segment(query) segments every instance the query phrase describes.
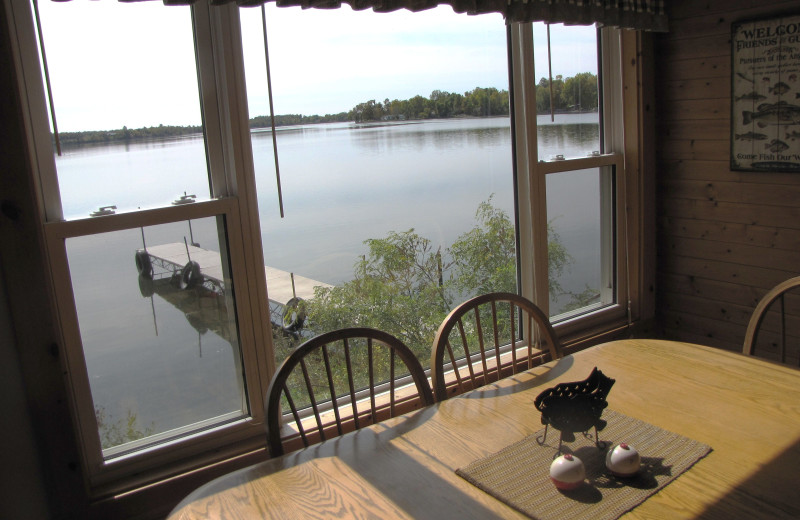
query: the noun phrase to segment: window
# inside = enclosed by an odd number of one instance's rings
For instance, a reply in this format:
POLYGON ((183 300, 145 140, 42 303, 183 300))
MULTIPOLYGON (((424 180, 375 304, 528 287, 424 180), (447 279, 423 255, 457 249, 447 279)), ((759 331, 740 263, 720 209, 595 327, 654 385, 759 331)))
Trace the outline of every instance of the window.
MULTIPOLYGON (((223 92, 234 87, 216 82, 209 33, 210 8, 169 7, 148 2, 93 4, 40 2, 38 10, 59 132, 37 144, 47 221, 45 229, 63 335, 65 358, 85 467, 93 489, 119 490, 120 477, 137 473, 142 480, 152 479, 164 465, 208 449, 208 441, 223 446, 234 440, 262 438, 262 399, 268 380, 254 339, 267 308, 242 280, 256 277, 242 232, 247 203, 237 196, 236 180, 243 171, 230 158, 242 155, 230 138, 232 122, 223 127, 215 116, 226 110, 223 92), (139 29, 146 24, 152 31, 144 42, 139 29)), ((34 115, 43 124, 48 115, 42 102, 34 115)), ((26 41, 36 42, 32 19, 26 41)))
MULTIPOLYGON (((608 168, 579 169, 561 165, 563 171, 556 173, 543 164, 539 170, 545 173, 547 216, 549 314, 557 321, 575 314, 614 303, 612 259, 611 252, 614 237, 611 221, 613 170, 608 168)), ((562 24, 533 23, 534 67, 536 76, 537 154, 540 162, 558 162, 597 156, 604 151, 601 128, 602 118, 599 76, 598 31, 594 26, 566 26, 562 24)))
MULTIPOLYGON (((475 294, 498 290, 518 291, 548 310, 562 335, 613 322, 625 312, 617 305, 626 283, 621 212, 623 168, 613 131, 620 118, 607 108, 609 92, 621 92, 618 71, 600 80, 596 54, 573 69, 541 70, 539 24, 505 25, 499 16, 468 17, 444 7, 412 14, 266 8, 277 131, 270 127, 260 10, 197 3, 191 7, 166 7, 153 3, 39 3, 62 155, 55 155, 32 11, 14 7, 43 203, 46 239, 65 350, 64 365, 89 488, 93 494, 114 493, 264 446, 262 400, 272 372, 287 350, 310 334, 349 325, 373 326, 393 333, 415 349, 425 366, 436 327, 452 306, 475 294), (539 101, 542 78, 554 86, 559 79, 571 94, 539 101), (88 39, 79 52, 59 52, 78 26, 88 39), (122 32, 141 16, 147 20, 148 38, 122 32), (279 216, 274 142, 278 151, 284 219, 279 216), (121 61, 125 75, 110 72, 121 61), (559 125, 559 117, 578 121, 559 125)), ((595 28, 551 27, 550 48, 554 57, 579 34, 582 56, 601 48, 595 28)), ((620 50, 603 42, 604 52, 619 56, 620 50)))
POLYGON ((513 155, 509 105, 506 27, 500 15, 464 17, 445 6, 417 13, 353 11, 346 6, 331 12, 269 6, 265 8, 276 127, 275 132, 284 215, 280 213, 269 111, 261 11, 241 9, 254 157, 265 263, 276 273, 266 278, 273 316, 276 363, 282 361, 292 348, 309 336, 348 326, 369 326, 390 332, 411 347, 425 367, 429 362, 431 345, 438 326, 456 304, 483 291, 517 291, 513 155), (297 298, 302 299, 302 324, 296 318, 297 298), (486 256, 478 248, 489 246, 494 250, 486 256), (295 291, 281 292, 280 287, 292 287, 293 276, 295 291))
POLYGON ((517 45, 512 45, 521 78, 517 84, 517 138, 521 176, 520 193, 531 193, 530 198, 520 197, 522 229, 530 229, 530 234, 521 233, 522 249, 533 249, 533 271, 522 287, 533 286, 532 299, 546 309, 560 335, 571 330, 577 317, 618 312, 619 292, 625 289, 625 276, 620 276, 623 256, 618 202, 622 184, 615 178, 622 170, 621 155, 615 153, 621 144, 613 141, 622 120, 618 110, 609 109, 618 98, 619 80, 611 73, 604 84, 600 81, 601 48, 614 57, 619 51, 612 37, 601 39, 601 31, 591 26, 535 23, 514 28, 517 45), (535 117, 535 128, 528 123, 535 117))

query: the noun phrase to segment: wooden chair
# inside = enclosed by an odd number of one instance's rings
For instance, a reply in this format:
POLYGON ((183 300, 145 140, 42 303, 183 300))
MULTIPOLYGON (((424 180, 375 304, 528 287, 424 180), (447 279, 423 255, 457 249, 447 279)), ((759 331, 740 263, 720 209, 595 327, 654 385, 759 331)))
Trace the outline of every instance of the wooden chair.
POLYGON ((431 380, 436 400, 440 401, 542 363, 562 356, 560 344, 547 316, 530 300, 513 293, 489 293, 472 298, 453 309, 440 326, 434 340, 431 357, 431 380), (458 359, 470 360, 459 368, 458 359), (505 346, 509 352, 501 352, 505 346), (448 361, 444 361, 446 352, 448 361))
POLYGON ((284 444, 293 449, 308 446, 406 412, 416 407, 434 404, 432 393, 420 362, 406 345, 390 334, 370 328, 346 328, 319 335, 303 343, 292 352, 277 370, 270 384, 265 402, 268 446, 272 457, 284 454, 284 444), (282 411, 287 409, 289 413, 285 417, 282 411))
POLYGON ((759 302, 751 317, 746 331, 743 350, 744 355, 755 355, 785 364, 790 363, 800 365, 800 313, 800 293, 788 294, 794 289, 800 287, 800 276, 786 280, 769 291, 759 302), (773 309, 772 304, 777 300, 780 304, 780 311, 773 309), (789 329, 795 332, 792 334, 787 334, 787 322, 791 325, 789 329), (787 349, 787 336, 791 339, 787 349), (763 341, 758 341, 760 335, 763 341))

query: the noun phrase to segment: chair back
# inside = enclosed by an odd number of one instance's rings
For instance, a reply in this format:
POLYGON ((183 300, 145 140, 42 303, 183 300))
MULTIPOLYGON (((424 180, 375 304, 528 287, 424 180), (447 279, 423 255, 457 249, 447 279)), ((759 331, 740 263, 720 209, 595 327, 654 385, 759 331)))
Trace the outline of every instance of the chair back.
POLYGON ((284 454, 284 445, 294 448, 308 446, 406 412, 417 407, 433 404, 433 397, 422 366, 411 350, 397 338, 385 332, 368 328, 346 328, 322 334, 308 340, 296 348, 279 367, 271 381, 265 402, 268 446, 272 457, 284 454))
POLYGON ((800 366, 800 288, 800 275, 782 282, 769 291, 759 302, 751 317, 746 331, 743 350, 744 355, 753 355, 782 363, 800 366))
POLYGON ((517 294, 497 292, 477 296, 457 306, 445 319, 440 326, 434 340, 431 357, 431 378, 435 399, 440 401, 542 363, 562 356, 561 347, 547 316, 531 301, 517 294))

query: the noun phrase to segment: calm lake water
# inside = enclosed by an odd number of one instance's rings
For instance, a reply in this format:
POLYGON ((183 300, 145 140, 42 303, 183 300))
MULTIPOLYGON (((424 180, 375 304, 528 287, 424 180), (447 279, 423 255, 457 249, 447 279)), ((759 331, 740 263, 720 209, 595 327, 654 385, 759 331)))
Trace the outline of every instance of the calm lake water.
MULTIPOLYGON (((379 125, 330 124, 280 128, 277 134, 285 218, 279 217, 271 135, 268 131, 252 133, 265 264, 334 285, 351 279, 355 262, 368 251, 363 241, 412 228, 444 251, 460 235, 474 227, 477 206, 492 197, 492 203, 513 216, 512 157, 508 118, 412 121, 379 125)), ((213 417, 246 411, 236 334, 207 322, 208 311, 225 303, 171 293, 168 284, 142 288, 134 266, 134 251, 142 246, 142 232, 148 245, 194 240, 205 249, 219 251, 216 219, 208 218, 187 222, 67 240, 68 256, 88 372, 96 406, 112 425, 134 414, 137 428, 149 434, 164 432, 213 417)), ((165 205, 187 192, 205 200, 209 195, 203 140, 196 137, 153 143, 85 147, 69 150, 57 162, 64 212, 68 218, 82 217, 101 206, 116 205, 120 211, 165 205)), ((574 261, 560 281, 565 290, 577 292, 599 285, 599 187, 596 171, 551 175, 547 182, 548 218, 574 261)), ((555 125, 540 117, 540 158, 585 156, 600 147, 596 114, 557 115, 555 125)))

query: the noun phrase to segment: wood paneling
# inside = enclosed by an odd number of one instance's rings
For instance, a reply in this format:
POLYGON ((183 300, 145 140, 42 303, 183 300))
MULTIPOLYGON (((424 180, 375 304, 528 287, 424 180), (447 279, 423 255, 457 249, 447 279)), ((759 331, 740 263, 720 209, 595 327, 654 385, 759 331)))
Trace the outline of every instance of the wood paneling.
MULTIPOLYGON (((670 32, 657 36, 656 47, 659 63, 656 69, 657 101, 657 198, 658 220, 657 312, 664 334, 670 338, 697 342, 731 350, 741 350, 747 324, 758 301, 774 285, 800 273, 800 174, 732 172, 729 165, 731 84, 730 39, 732 22, 796 13, 797 1, 713 0, 698 2, 682 0, 670 4, 670 32)), ((779 337, 775 319, 767 322, 763 340, 773 342, 779 337)), ((796 316, 789 317, 789 324, 799 321, 796 316)))

